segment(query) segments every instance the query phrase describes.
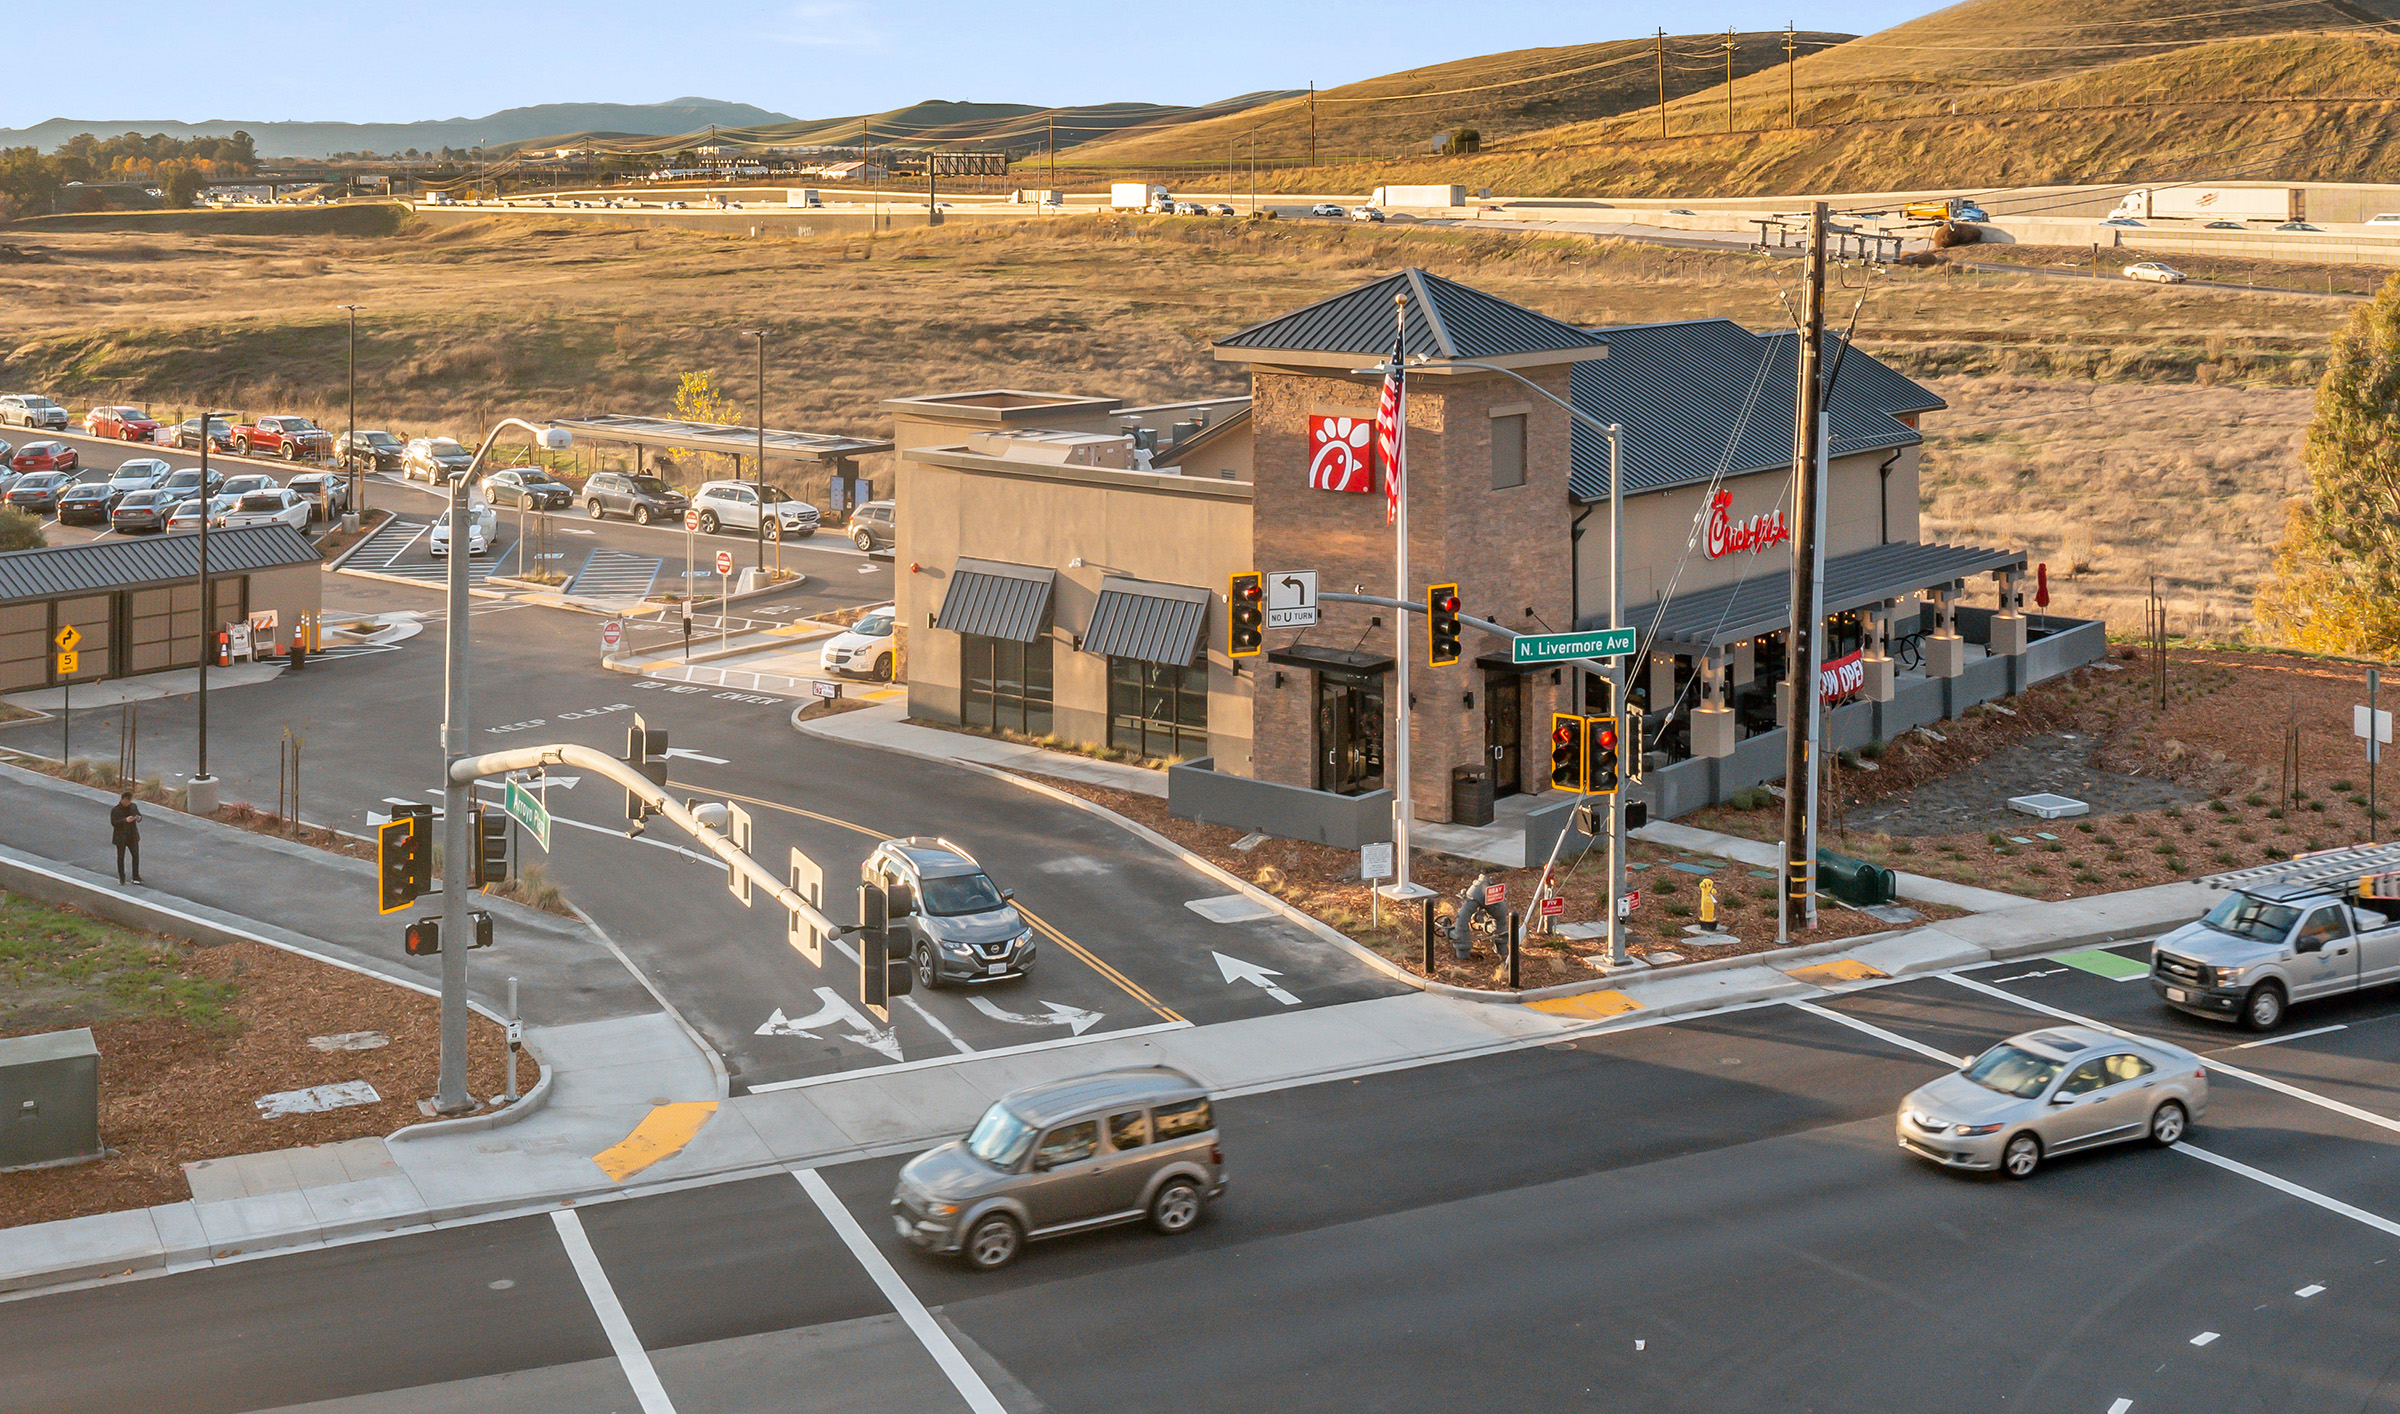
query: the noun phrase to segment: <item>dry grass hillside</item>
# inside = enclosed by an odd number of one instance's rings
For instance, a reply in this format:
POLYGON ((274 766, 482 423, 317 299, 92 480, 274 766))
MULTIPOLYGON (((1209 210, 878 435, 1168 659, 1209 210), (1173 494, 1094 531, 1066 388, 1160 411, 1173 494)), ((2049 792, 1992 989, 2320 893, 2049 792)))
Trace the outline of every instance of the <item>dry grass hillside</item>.
MULTIPOLYGON (((1794 266, 1762 256, 1483 232, 1113 218, 951 227, 889 236, 757 241, 532 219, 434 229, 411 223, 393 237, 154 234, 14 227, 0 233, 1 384, 41 389, 73 405, 131 399, 178 418, 198 404, 341 418, 347 328, 335 304, 360 302, 361 417, 396 431, 477 435, 498 416, 667 411, 680 373, 709 370, 745 409, 752 394, 747 327, 774 329, 767 415, 774 425, 884 435, 884 397, 979 386, 1031 387, 1157 401, 1242 391, 1241 374, 1211 358, 1209 340, 1403 265, 1417 264, 1564 318, 1591 325, 1720 315, 1771 328, 1794 266)), ((2204 599, 2214 622, 2238 621, 2299 476, 2294 448, 2329 337, 2350 306, 2330 299, 2008 275, 1962 275, 1946 267, 1880 276, 1859 323, 1862 346, 1935 385, 1954 407, 1927 420, 1927 525, 1938 534, 2028 546, 2057 569, 2089 566, 2054 587, 2122 619, 2153 571, 2197 614, 2204 599)))

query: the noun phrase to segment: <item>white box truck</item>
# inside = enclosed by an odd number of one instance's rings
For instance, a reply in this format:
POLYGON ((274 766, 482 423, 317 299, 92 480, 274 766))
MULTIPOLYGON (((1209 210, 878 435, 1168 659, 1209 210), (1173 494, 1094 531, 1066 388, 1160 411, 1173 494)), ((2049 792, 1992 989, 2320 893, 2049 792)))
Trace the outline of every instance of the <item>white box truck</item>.
POLYGON ((1461 207, 1466 204, 1464 185, 1393 185, 1375 188, 1368 204, 1381 208, 1405 207, 1422 208, 1442 208, 1461 207))
POLYGON ((1117 210, 1144 210, 1172 201, 1171 194, 1162 185, 1143 183, 1114 183, 1111 189, 1111 207, 1117 210))
POLYGON ((2306 219, 2302 190, 2289 188, 2191 187, 2136 189, 2125 196, 2111 216, 2130 219, 2223 220, 2281 223, 2306 219))

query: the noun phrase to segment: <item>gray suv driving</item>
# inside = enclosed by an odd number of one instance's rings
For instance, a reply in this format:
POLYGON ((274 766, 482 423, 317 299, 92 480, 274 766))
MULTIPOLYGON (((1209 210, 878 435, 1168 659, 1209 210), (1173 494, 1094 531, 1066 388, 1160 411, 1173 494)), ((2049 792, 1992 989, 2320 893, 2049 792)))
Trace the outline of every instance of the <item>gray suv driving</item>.
POLYGON ((951 984, 970 984, 1030 977, 1037 958, 1032 927, 1012 904, 1014 891, 998 889, 968 851, 944 839, 913 837, 883 841, 862 865, 862 874, 893 890, 893 925, 907 930, 906 950, 919 987, 930 991, 951 984))
POLYGON ((1195 1078, 1165 1066, 1114 1071, 1037 1085, 1008 1093, 988 1108, 969 1135, 917 1156, 902 1168, 890 1205, 898 1235, 922 1252, 959 1256, 976 1269, 994 1270, 1014 1260, 1026 1241, 1143 1219, 1169 1236, 1190 1230, 1225 1186, 1224 1159, 1207 1090, 1195 1078))

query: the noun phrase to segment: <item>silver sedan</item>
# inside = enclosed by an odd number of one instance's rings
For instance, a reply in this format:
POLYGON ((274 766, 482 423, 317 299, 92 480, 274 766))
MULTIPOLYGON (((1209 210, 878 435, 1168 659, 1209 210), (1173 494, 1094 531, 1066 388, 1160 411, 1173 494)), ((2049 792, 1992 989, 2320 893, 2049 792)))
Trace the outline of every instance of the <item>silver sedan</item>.
POLYGON ((2176 1144, 2205 1111, 2208 1089, 2205 1069, 2195 1054, 2162 1042, 2127 1037, 2082 1026, 2062 1025, 2016 1036, 1991 1048, 1960 1070, 1914 1090, 1902 1103, 1896 1122, 1900 1147, 1950 1168, 2003 1171, 2013 1178, 2030 1178, 2046 1157, 2141 1138, 2162 1146, 2176 1144))

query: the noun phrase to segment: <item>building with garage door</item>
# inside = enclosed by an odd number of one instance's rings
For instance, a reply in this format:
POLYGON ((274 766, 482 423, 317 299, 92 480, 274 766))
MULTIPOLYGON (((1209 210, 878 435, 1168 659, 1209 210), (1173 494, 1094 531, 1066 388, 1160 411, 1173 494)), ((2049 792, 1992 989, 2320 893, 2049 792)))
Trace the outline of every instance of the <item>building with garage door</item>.
POLYGON ((304 534, 286 524, 213 531, 209 536, 209 579, 214 608, 204 626, 199 581, 199 536, 189 532, 140 539, 112 538, 85 544, 0 553, 0 693, 56 686, 54 637, 69 624, 79 632, 77 683, 195 666, 218 628, 274 614, 279 633, 287 637, 301 615, 321 612, 322 556, 304 534))

